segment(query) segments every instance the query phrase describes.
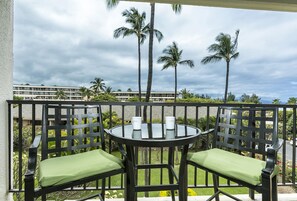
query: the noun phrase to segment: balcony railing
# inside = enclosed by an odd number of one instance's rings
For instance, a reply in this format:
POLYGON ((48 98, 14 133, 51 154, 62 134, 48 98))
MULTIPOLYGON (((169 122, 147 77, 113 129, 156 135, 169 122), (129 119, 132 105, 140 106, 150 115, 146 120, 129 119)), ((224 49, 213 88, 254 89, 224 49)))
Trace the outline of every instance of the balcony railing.
MULTIPOLYGON (((9 156, 9 191, 17 193, 23 192, 24 188, 23 179, 27 161, 26 154, 31 143, 35 136, 40 132, 41 114, 41 106, 44 104, 59 104, 84 105, 101 104, 106 127, 110 128, 117 124, 124 124, 129 123, 131 117, 140 114, 144 115, 143 109, 146 109, 147 117, 147 122, 164 122, 165 116, 176 116, 178 123, 189 124, 198 127, 202 130, 206 130, 214 126, 214 121, 217 109, 221 104, 197 103, 157 103, 119 102, 105 103, 78 101, 22 101, 8 100, 8 113, 9 143, 10 147, 9 156)), ((292 140, 294 144, 291 148, 287 138, 296 139, 296 115, 297 105, 261 105, 261 107, 277 107, 279 112, 278 115, 279 122, 278 126, 279 132, 279 137, 285 140, 279 158, 281 169, 278 181, 280 186, 296 186, 296 140, 292 140)), ((194 169, 189 172, 189 187, 192 188, 212 188, 211 176, 208 172, 201 174, 202 170, 194 169)), ((124 180, 122 175, 120 185, 114 186, 111 178, 108 181, 107 189, 124 189, 124 180)), ((96 185, 84 185, 71 190, 93 190, 100 189, 100 186, 96 185)), ((220 182, 220 187, 236 187, 237 185, 229 181, 220 182)), ((247 104, 232 104, 232 106, 245 107, 259 107, 259 105, 247 104)), ((159 159, 161 163, 167 149, 158 150, 159 159)), ((148 161, 152 161, 152 153, 157 151, 154 149, 148 149, 148 161)), ((114 152, 114 143, 109 140, 108 152, 114 152)), ((163 184, 164 176, 161 169, 159 175, 159 181, 163 184)), ((149 172, 147 176, 148 182, 151 182, 151 173, 149 172)), ((199 144, 191 149, 199 149, 199 144)), ((210 139, 205 139, 207 143, 210 139)))

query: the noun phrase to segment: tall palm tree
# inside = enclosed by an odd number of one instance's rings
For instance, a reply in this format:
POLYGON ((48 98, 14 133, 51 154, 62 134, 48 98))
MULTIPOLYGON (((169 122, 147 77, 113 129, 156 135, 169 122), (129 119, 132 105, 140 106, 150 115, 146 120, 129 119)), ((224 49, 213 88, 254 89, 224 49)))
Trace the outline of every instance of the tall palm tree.
MULTIPOLYGON (((154 34, 155 34, 153 30, 154 30, 155 12, 155 2, 151 2, 150 5, 151 9, 150 16, 150 23, 149 42, 148 61, 148 74, 147 85, 146 96, 145 101, 148 103, 151 95, 152 82, 153 68, 153 44, 154 34)), ((106 0, 107 6, 108 8, 112 8, 116 6, 119 2, 119 0, 106 0)), ((182 9, 182 6, 179 4, 172 4, 172 8, 175 13, 180 13, 182 9)), ((144 110, 143 118, 145 122, 147 120, 146 105, 143 110, 144 110)))
POLYGON ((226 78, 225 89, 224 98, 224 102, 225 104, 227 100, 228 88, 229 72, 230 62, 233 58, 234 59, 238 58, 239 54, 239 52, 237 52, 239 30, 236 30, 234 39, 232 42, 231 36, 228 34, 221 33, 215 38, 216 43, 213 44, 208 47, 208 51, 211 53, 215 53, 214 54, 204 57, 201 62, 203 64, 207 64, 213 62, 217 62, 223 59, 226 61, 226 78))
POLYGON ((183 50, 179 50, 179 49, 176 42, 173 42, 172 45, 166 46, 168 47, 163 50, 164 56, 159 57, 158 61, 156 62, 160 63, 164 63, 163 66, 162 70, 167 69, 170 67, 173 67, 175 72, 175 93, 174 102, 176 102, 177 92, 177 66, 180 65, 186 65, 193 69, 194 65, 194 62, 191 60, 182 60, 182 56, 183 50))
POLYGON ((122 14, 122 16, 126 17, 126 23, 130 23, 131 27, 132 28, 122 27, 119 28, 114 31, 114 37, 117 38, 121 36, 125 37, 128 36, 132 35, 136 35, 137 39, 138 49, 138 81, 139 97, 139 101, 141 101, 141 47, 140 49, 141 44, 143 44, 149 31, 149 24, 145 25, 145 23, 146 15, 144 11, 141 15, 136 8, 131 8, 129 12, 129 10, 125 10, 122 14))
POLYGON ((95 77, 94 81, 89 82, 94 85, 91 86, 91 88, 94 92, 94 95, 98 95, 99 93, 104 91, 106 87, 103 79, 101 78, 95 77))
MULTIPOLYGON (((153 2, 150 3, 151 8, 150 25, 149 45, 148 58, 148 75, 147 84, 146 97, 145 101, 148 102, 151 94, 152 83, 153 67, 153 44, 154 34, 152 30, 154 30, 155 12, 155 3, 153 2)), ((172 8, 175 13, 180 13, 182 8, 180 4, 172 4, 172 8)), ((146 108, 144 108, 144 119, 146 122, 146 108)))

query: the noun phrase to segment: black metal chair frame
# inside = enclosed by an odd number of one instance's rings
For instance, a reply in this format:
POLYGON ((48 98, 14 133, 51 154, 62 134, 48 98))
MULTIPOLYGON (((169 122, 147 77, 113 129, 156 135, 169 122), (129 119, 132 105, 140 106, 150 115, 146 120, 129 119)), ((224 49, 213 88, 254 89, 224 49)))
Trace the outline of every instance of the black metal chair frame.
POLYGON ((261 174, 262 180, 262 185, 255 186, 240 180, 228 177, 225 175, 211 170, 192 161, 186 161, 189 164, 207 171, 213 174, 214 195, 211 196, 207 201, 214 200, 219 201, 219 194, 221 193, 235 200, 239 201, 241 200, 219 189, 218 177, 222 177, 229 180, 237 183, 250 189, 250 193, 249 194, 250 198, 254 199, 254 190, 262 194, 262 201, 277 201, 277 175, 273 177, 271 176, 277 162, 277 152, 281 147, 283 143, 283 139, 278 139, 277 132, 277 108, 243 108, 219 107, 217 117, 215 129, 211 129, 205 132, 203 132, 201 136, 205 135, 214 134, 212 142, 212 147, 234 152, 240 154, 243 152, 248 152, 250 157, 255 157, 255 155, 260 155, 264 161, 266 159, 266 165, 261 174), (273 122, 272 128, 266 128, 266 122, 268 121, 273 122), (271 133, 271 138, 267 138, 266 133, 271 133), (234 133, 230 134, 229 129, 231 130, 232 127, 234 133), (246 136, 242 136, 242 132, 247 132, 246 136), (246 126, 242 125, 245 121, 246 126), (256 125, 260 123, 261 125, 256 125))
POLYGON ((125 172, 124 168, 110 171, 63 184, 46 187, 35 188, 35 179, 38 160, 37 154, 39 146, 41 142, 41 160, 49 158, 49 155, 55 155, 55 157, 62 157, 61 154, 67 152, 67 153, 76 154, 87 151, 91 149, 101 149, 105 150, 105 141, 104 136, 105 132, 103 127, 101 109, 100 105, 84 106, 58 105, 43 105, 42 124, 42 134, 36 136, 29 150, 28 168, 25 174, 25 201, 32 201, 41 196, 43 201, 46 200, 46 194, 62 190, 89 182, 102 179, 101 194, 93 195, 89 197, 81 199, 79 200, 85 200, 99 196, 100 200, 104 200, 105 190, 105 178, 111 176, 125 172), (73 124, 75 118, 82 118, 85 120, 77 124, 74 128, 81 128, 85 135, 74 135, 61 137, 61 131, 66 129, 66 126, 73 128, 73 124), (87 130, 88 126, 90 129, 95 127, 98 132, 94 132, 88 136, 87 130), (92 124, 92 122, 86 122, 86 118, 90 120, 95 118, 97 119, 96 125, 92 124), (50 137, 48 131, 54 129, 56 133, 54 137, 50 137), (49 141, 55 141, 55 147, 51 149, 48 145, 49 141), (65 139, 68 143, 67 147, 61 146, 61 141, 65 139), (76 114, 75 111, 79 110, 84 112, 76 114), (52 126, 50 120, 54 122, 55 126, 52 126), (86 112, 92 110, 91 114, 86 112), (90 139, 88 143, 86 138, 90 139), (73 143, 75 139, 76 143, 73 143))

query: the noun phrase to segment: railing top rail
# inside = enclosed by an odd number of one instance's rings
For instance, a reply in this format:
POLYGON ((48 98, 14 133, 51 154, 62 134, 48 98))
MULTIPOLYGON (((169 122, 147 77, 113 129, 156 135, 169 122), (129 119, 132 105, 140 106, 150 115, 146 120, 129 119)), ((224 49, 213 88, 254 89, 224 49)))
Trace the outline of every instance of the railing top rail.
POLYGON ((211 106, 209 107, 221 106, 244 107, 270 107, 285 108, 289 108, 296 109, 297 105, 277 104, 260 104, 238 103, 206 103, 208 102, 203 103, 189 102, 185 103, 185 102, 181 103, 181 102, 177 103, 169 102, 107 102, 85 101, 50 101, 46 100, 46 101, 24 100, 7 100, 7 103, 12 104, 60 104, 81 105, 94 105, 98 104, 103 105, 107 105, 128 106, 211 106))

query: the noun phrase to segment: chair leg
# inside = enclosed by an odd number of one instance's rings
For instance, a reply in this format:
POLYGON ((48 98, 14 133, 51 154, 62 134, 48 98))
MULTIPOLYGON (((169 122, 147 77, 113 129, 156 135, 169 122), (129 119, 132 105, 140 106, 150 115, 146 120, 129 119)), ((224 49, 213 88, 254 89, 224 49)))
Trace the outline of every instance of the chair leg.
POLYGON ((213 180, 214 190, 214 194, 218 194, 215 196, 215 200, 218 201, 220 201, 219 197, 219 193, 217 192, 219 192, 218 185, 218 176, 214 174, 213 175, 213 180))
POLYGON ((277 186, 277 176, 274 176, 272 179, 272 190, 271 188, 272 192, 272 201, 278 201, 278 197, 277 186))
POLYGON ((255 191, 251 189, 249 189, 249 196, 253 201, 255 198, 255 191))
POLYGON ((106 178, 102 179, 102 184, 101 193, 101 197, 103 201, 105 200, 105 187, 106 179, 104 179, 106 178))
MULTIPOLYGON (((174 166, 174 148, 172 147, 169 148, 168 157, 168 163, 170 166, 174 166)), ((168 169, 169 183, 171 184, 175 183, 174 182, 173 174, 170 169, 168 169)), ((171 195, 172 201, 175 201, 175 191, 173 190, 171 190, 171 195)))
POLYGON ((33 177, 28 176, 28 178, 26 175, 24 182, 25 180, 25 201, 34 201, 34 177, 32 176, 33 177))
POLYGON ((46 201, 46 195, 42 195, 42 201, 46 201))
POLYGON ((271 201, 271 182, 270 175, 268 174, 262 173, 262 201, 271 201))

